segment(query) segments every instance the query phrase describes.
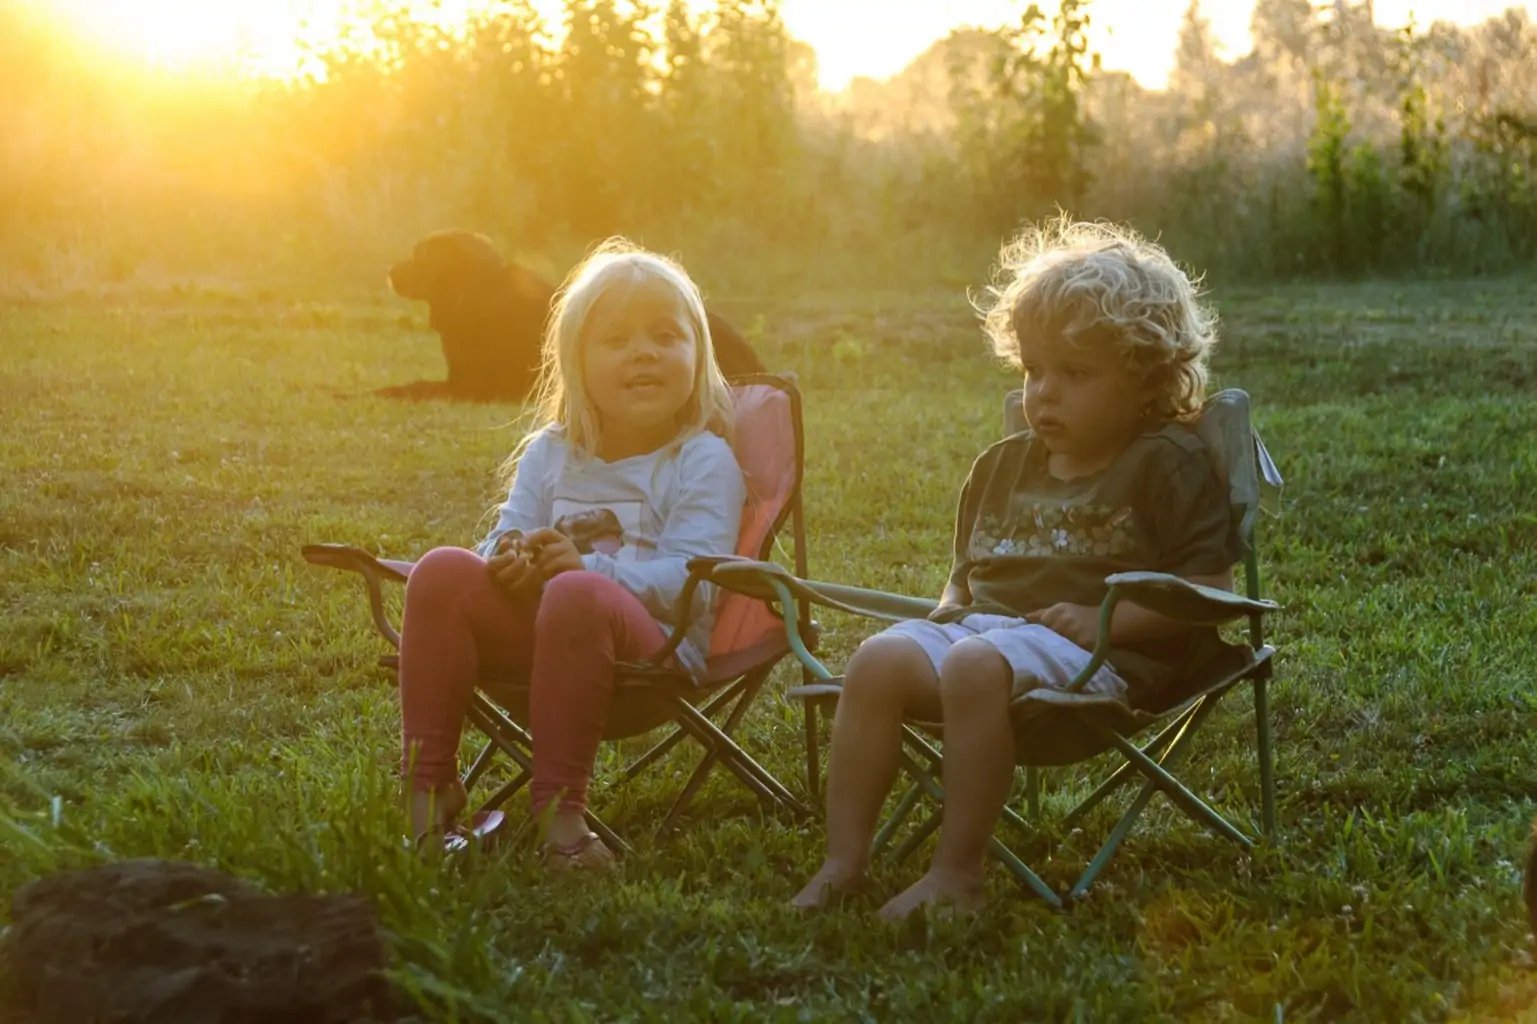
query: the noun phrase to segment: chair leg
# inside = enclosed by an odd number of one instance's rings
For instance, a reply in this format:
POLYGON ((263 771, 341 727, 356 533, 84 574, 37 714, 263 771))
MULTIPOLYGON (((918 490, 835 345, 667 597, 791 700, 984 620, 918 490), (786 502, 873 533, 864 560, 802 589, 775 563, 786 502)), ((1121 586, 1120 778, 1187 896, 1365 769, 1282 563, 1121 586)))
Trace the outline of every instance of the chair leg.
MULTIPOLYGON (((697 793, 717 760, 707 739, 680 726, 680 730, 694 736, 706 747, 705 756, 696 767, 670 806, 661 825, 661 830, 665 832, 670 830, 697 793)), ((756 779, 742 780, 763 802, 771 804, 775 802, 773 794, 756 779)))
POLYGON ((1246 848, 1253 846, 1253 841, 1235 827, 1192 792, 1161 766, 1141 752, 1138 747, 1116 734, 1117 745, 1124 755, 1136 762, 1139 768, 1148 775, 1150 782, 1160 789, 1190 816, 1204 823, 1219 834, 1246 848))
POLYGON ((1142 788, 1069 892, 1069 898, 1075 900, 1083 897, 1092 885, 1097 876, 1113 856, 1147 805, 1156 787, 1148 781, 1142 788))
POLYGON ((677 701, 680 712, 679 721, 706 749, 705 756, 669 810, 661 826, 664 831, 671 828, 693 797, 714 765, 720 761, 766 804, 783 806, 800 816, 809 816, 809 810, 765 769, 732 740, 727 730, 734 729, 762 683, 759 679, 758 684, 745 691, 722 729, 681 698, 677 701))
POLYGON ((519 773, 514 779, 500 787, 483 802, 478 809, 477 813, 484 813, 498 809, 520 790, 526 786, 531 779, 531 773, 525 770, 519 773))
POLYGON ((1257 737, 1262 804, 1262 827, 1265 837, 1273 842, 1276 838, 1274 771, 1270 725, 1268 713, 1268 679, 1256 679, 1253 684, 1254 702, 1257 727, 1257 737))
POLYGON ((892 854, 894 862, 899 864, 903 863, 931 836, 940 828, 943 818, 943 811, 941 807, 930 815, 914 830, 892 854))
POLYGON ((914 811, 923 795, 923 791, 919 785, 915 783, 906 790, 892 814, 876 833, 872 843, 872 857, 880 854, 890 842, 895 833, 914 811))
MULTIPOLYGON (((688 735, 681 727, 676 727, 667 736, 640 756, 623 770, 622 779, 629 782, 651 765, 669 752, 683 739, 688 735)), ((702 711, 706 716, 711 716, 725 703, 740 692, 743 684, 739 681, 718 694, 703 706, 702 711)))
MULTIPOLYGON (((1127 761, 1118 766, 1099 786, 1063 817, 1061 824, 1063 828, 1069 828, 1118 788, 1125 784, 1136 781, 1136 771, 1131 762, 1127 761)), ((1141 748, 1144 753, 1162 760, 1166 753, 1158 755, 1158 751, 1177 741, 1193 714, 1207 698, 1202 700, 1176 717, 1147 744, 1141 748)))
POLYGON ((584 814, 584 820, 591 831, 598 835, 600 839, 613 853, 621 855, 633 852, 630 846, 600 819, 588 809, 584 814))
POLYGON ((497 745, 488 739, 460 779, 466 791, 471 789, 489 767, 493 760, 497 751, 497 745))
POLYGON ((771 802, 778 802, 800 815, 809 815, 809 810, 770 773, 753 759, 730 735, 761 687, 763 679, 758 679, 747 687, 723 725, 718 727, 696 708, 679 698, 680 722, 690 728, 707 748, 706 758, 696 770, 696 776, 706 772, 719 760, 745 782, 750 775, 772 795, 771 802))
MULTIPOLYGON (((904 724, 904 742, 908 747, 922 755, 928 762, 933 773, 942 772, 942 755, 918 730, 904 724)), ((1028 821, 1007 805, 1002 810, 1002 818, 1026 834, 1031 834, 1033 831, 1028 821)))
MULTIPOLYGON (((1162 787, 1160 779, 1150 774, 1133 801, 1069 893, 1071 899, 1081 898, 1088 890, 1097 876, 1112 857, 1146 807, 1154 792, 1162 787)), ((1159 762, 1154 762, 1133 744, 1108 729, 1103 731, 1119 740, 1160 774, 1168 775, 1161 765, 1173 764, 1206 716, 1215 706, 1215 701, 1208 699, 1202 701, 1192 709, 1194 713, 1169 745, 1159 762)), ((1247 843, 1247 838, 1240 833, 1238 841, 1247 843)))
MULTIPOLYGON (((988 852, 1003 863, 1019 880, 1054 908, 1061 909, 1063 905, 1061 898, 1021 859, 993 836, 988 841, 988 852)), ((940 784, 929 773, 924 772, 908 751, 904 749, 901 754, 903 766, 928 795, 942 807, 944 799, 944 792, 940 784)))

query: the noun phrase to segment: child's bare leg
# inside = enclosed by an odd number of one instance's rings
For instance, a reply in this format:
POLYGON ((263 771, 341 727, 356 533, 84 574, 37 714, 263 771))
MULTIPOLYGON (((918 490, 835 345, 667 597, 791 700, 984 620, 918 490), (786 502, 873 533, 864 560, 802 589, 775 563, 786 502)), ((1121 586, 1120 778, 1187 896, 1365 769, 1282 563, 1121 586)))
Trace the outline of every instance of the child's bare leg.
POLYGON ((938 712, 939 684, 927 655, 914 641, 898 636, 876 636, 861 646, 849 663, 834 722, 827 778, 828 851, 824 864, 792 902, 794 906, 807 909, 824 906, 833 891, 856 887, 866 872, 880 808, 892 786, 899 764, 902 716, 908 707, 919 713, 938 712))
POLYGON ((940 902, 971 908, 981 905, 985 851, 1010 791, 1014 769, 1013 734, 1008 712, 1014 674, 1000 652, 981 640, 963 640, 952 648, 939 674, 944 726, 943 786, 945 794, 944 815, 938 846, 928 872, 919 881, 887 903, 879 913, 889 920, 901 920, 923 903, 940 902))

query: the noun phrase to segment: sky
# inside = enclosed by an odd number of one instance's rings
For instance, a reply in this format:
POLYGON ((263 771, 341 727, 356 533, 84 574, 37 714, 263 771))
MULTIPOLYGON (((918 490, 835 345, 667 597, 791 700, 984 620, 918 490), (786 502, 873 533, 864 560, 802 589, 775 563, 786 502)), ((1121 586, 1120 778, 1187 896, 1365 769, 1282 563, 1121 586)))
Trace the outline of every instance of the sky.
MULTIPOLYGON (((994 27, 1015 21, 1028 5, 1020 0, 781 0, 782 17, 791 33, 817 49, 822 87, 837 91, 854 76, 887 77, 898 72, 937 39, 961 24, 994 27)), ((1100 52, 1106 69, 1129 71, 1145 87, 1162 87, 1172 66, 1178 27, 1189 0, 1094 0, 1090 7, 1092 46, 1100 52)), ((1505 0, 1375 0, 1377 24, 1395 27, 1407 23, 1411 10, 1420 26, 1442 18, 1464 25, 1479 22, 1510 7, 1523 7, 1537 15, 1537 4, 1505 0)), ((1248 24, 1254 0, 1203 0, 1201 8, 1229 59, 1250 51, 1248 24)), ((1052 0, 1037 0, 1048 13, 1057 10, 1052 0)))
MULTIPOLYGON (((84 32, 125 51, 162 63, 218 63, 238 51, 242 39, 270 57, 276 74, 296 68, 295 28, 305 20, 313 27, 334 23, 349 0, 29 0, 64 13, 84 32)), ((855 76, 882 78, 896 74, 932 43, 960 25, 996 27, 1017 21, 1028 4, 1023 0, 779 0, 787 30, 817 50, 821 85, 839 91, 855 76)), ((1178 26, 1189 0, 1092 0, 1090 41, 1108 69, 1127 71, 1148 88, 1162 87, 1172 65, 1178 26)), ((1413 11, 1421 25, 1446 18, 1464 25, 1480 21, 1515 5, 1537 14, 1537 0, 1375 0, 1379 25, 1402 26, 1413 11)), ((1248 23, 1254 0, 1203 0, 1201 7, 1228 59, 1249 52, 1248 23)), ((485 0, 418 0, 425 9, 435 4, 440 19, 458 19, 485 0)), ((559 16, 561 0, 533 0, 537 9, 559 16)), ((1051 0, 1039 0, 1042 7, 1054 13, 1058 6, 1051 0)), ((709 7, 711 0, 690 0, 696 7, 709 7)))

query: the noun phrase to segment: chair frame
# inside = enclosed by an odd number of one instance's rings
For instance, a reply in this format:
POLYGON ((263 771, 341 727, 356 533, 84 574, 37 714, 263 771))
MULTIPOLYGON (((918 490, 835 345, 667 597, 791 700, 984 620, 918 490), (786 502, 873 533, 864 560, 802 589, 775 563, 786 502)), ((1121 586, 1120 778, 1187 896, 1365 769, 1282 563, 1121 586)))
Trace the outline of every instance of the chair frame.
MULTIPOLYGON (((1108 655, 1109 621, 1122 600, 1149 606, 1172 595, 1192 614, 1171 616, 1207 626, 1247 618, 1247 661, 1170 708, 1114 724, 1087 715, 1081 724, 1124 760, 1060 822, 1069 828, 1118 789, 1141 779, 1142 784, 1097 852, 1065 894, 1057 892, 995 834, 987 848, 1026 887, 1058 910, 1084 897, 1146 809, 1155 793, 1163 792, 1179 810, 1222 837, 1248 850, 1257 842, 1198 797, 1169 771, 1222 698, 1245 681, 1253 687, 1262 835, 1276 840, 1275 783, 1268 689, 1276 649, 1265 641, 1264 616, 1280 608, 1263 597, 1253 524, 1243 531, 1245 596, 1200 586, 1163 573, 1125 573, 1107 578, 1108 590, 1100 609, 1100 639, 1090 661, 1067 688, 1080 693, 1108 655), (1137 745, 1132 737, 1156 725, 1162 726, 1150 742, 1137 745)), ((781 568, 738 563, 716 565, 712 579, 720 585, 775 600, 781 609, 799 605, 799 614, 786 618, 792 651, 818 682, 792 689, 789 694, 805 702, 808 737, 815 731, 814 715, 826 715, 836 704, 843 683, 818 660, 811 645, 798 636, 794 625, 807 619, 807 607, 814 603, 865 617, 894 621, 924 616, 936 606, 933 601, 789 577, 781 568)), ((942 724, 909 719, 903 722, 902 770, 911 781, 873 841, 873 853, 886 850, 926 797, 940 804, 892 852, 898 862, 913 854, 941 825, 944 794, 940 781, 942 724)), ((1040 765, 1025 758, 1018 763, 1024 770, 1025 816, 1005 805, 1003 820, 1025 832, 1040 815, 1040 765)), ((1280 482, 1261 440, 1250 427, 1259 475, 1276 487, 1280 482)), ((808 785, 815 793, 815 765, 808 763, 808 785)))
MULTIPOLYGON (((800 818, 811 815, 808 807, 735 741, 734 734, 775 667, 791 652, 787 635, 796 636, 795 643, 816 645, 818 627, 803 607, 801 617, 786 623, 787 640, 750 665, 725 678, 698 682, 666 664, 688 632, 687 616, 681 614, 664 647, 644 662, 622 662, 616 666, 616 697, 656 703, 666 710, 658 723, 636 731, 605 735, 605 741, 632 738, 671 724, 672 731, 620 772, 620 785, 630 782, 689 737, 704 747, 704 754, 668 810, 659 828, 665 832, 675 825, 716 765, 723 766, 770 809, 783 809, 800 818)), ((482 680, 474 690, 466 718, 486 739, 460 777, 467 791, 473 791, 500 753, 517 767, 512 778, 480 800, 479 813, 498 809, 532 780, 533 736, 494 695, 526 690, 526 684, 482 680)), ((792 558, 797 576, 807 572, 807 546, 802 497, 805 460, 801 394, 792 375, 752 374, 730 379, 732 387, 769 385, 787 396, 794 433, 795 478, 789 495, 771 523, 757 553, 761 563, 770 559, 788 524, 793 545, 792 558)), ((381 559, 361 549, 337 544, 310 544, 301 551, 312 564, 358 572, 363 578, 374 628, 398 653, 381 656, 378 665, 398 674, 400 634, 388 618, 383 595, 384 583, 405 583, 413 563, 381 559)), ((587 824, 614 852, 629 852, 628 844, 590 809, 586 813, 587 824)), ((687 608, 698 586, 708 581, 709 571, 696 571, 696 565, 709 566, 711 558, 691 561, 689 578, 679 597, 679 608, 687 608)), ((811 679, 803 667, 803 682, 811 679)))

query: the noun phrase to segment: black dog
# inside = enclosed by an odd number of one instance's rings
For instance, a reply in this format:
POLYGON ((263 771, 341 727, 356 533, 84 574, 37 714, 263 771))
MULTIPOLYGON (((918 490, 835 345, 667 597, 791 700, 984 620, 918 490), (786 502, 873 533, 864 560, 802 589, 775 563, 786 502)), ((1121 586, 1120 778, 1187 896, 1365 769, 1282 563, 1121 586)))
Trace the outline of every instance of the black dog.
MULTIPOLYGON (((391 288, 402 297, 428 302, 430 313, 429 325, 439 333, 448 371, 447 381, 424 380, 378 390, 377 395, 414 399, 446 398, 476 401, 520 401, 528 396, 537 375, 542 335, 555 289, 540 277, 514 263, 506 263, 487 237, 462 230, 433 233, 416 244, 412 257, 394 265, 387 275, 391 288)), ((710 312, 708 322, 718 364, 726 377, 762 372, 764 367, 746 340, 727 322, 710 312)))

